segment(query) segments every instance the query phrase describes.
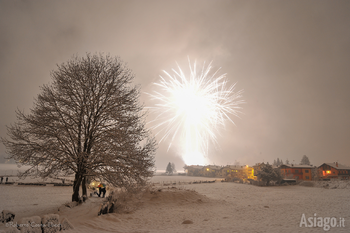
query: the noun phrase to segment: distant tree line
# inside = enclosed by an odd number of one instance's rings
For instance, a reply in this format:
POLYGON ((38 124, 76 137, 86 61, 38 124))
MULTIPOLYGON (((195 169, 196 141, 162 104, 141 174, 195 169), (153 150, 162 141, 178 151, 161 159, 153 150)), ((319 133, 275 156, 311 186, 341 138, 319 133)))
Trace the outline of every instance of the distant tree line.
MULTIPOLYGON (((285 164, 288 165, 290 164, 290 160, 289 162, 288 157, 285 162, 286 163, 283 163, 283 160, 278 158, 274 160, 273 165, 277 167, 279 167, 281 165, 285 164)), ((300 165, 309 165, 311 164, 309 158, 305 155, 303 155, 301 160, 299 164, 300 165)))

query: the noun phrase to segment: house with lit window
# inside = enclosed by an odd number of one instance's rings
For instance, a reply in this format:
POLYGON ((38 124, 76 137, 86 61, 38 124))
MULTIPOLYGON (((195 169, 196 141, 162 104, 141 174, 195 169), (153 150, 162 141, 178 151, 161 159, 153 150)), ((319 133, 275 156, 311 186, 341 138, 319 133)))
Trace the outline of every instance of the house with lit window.
POLYGON ((279 167, 281 172, 282 177, 285 179, 308 180, 312 180, 312 170, 314 167, 310 165, 304 165, 284 164, 279 167))
POLYGON ((247 178, 250 179, 254 179, 254 168, 252 167, 248 167, 250 166, 246 165, 247 174, 247 178))
POLYGON ((220 175, 220 171, 222 167, 221 166, 211 165, 206 165, 208 166, 203 166, 202 170, 201 171, 201 175, 207 177, 215 177, 220 175))
POLYGON ((318 172, 320 179, 327 180, 332 179, 336 179, 349 180, 350 172, 350 167, 339 164, 337 162, 333 163, 324 163, 318 167, 318 172))
POLYGON ((201 176, 202 170, 204 166, 194 165, 189 165, 191 166, 186 166, 184 167, 185 171, 185 173, 189 176, 201 176))
POLYGON ((242 172, 242 166, 238 165, 229 165, 222 167, 220 170, 220 177, 225 177, 232 173, 238 173, 242 172))
POLYGON ((235 177, 239 178, 243 180, 250 179, 254 179, 254 171, 253 167, 250 167, 247 165, 242 166, 238 165, 228 165, 221 168, 220 176, 223 177, 229 177, 233 178, 235 177))

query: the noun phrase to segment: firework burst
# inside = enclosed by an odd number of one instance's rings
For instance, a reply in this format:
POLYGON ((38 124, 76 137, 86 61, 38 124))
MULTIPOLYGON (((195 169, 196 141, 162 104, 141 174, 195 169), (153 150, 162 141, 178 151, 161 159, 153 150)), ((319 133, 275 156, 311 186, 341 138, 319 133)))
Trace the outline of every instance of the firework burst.
POLYGON ((230 116, 238 116, 240 105, 245 102, 239 99, 242 97, 243 90, 234 93, 235 85, 228 86, 225 73, 217 77, 218 71, 211 73, 212 68, 211 63, 207 66, 204 64, 201 70, 197 70, 196 61, 192 67, 189 60, 190 73, 187 77, 178 65, 178 70, 172 69, 174 74, 172 75, 165 71, 165 77, 160 76, 160 81, 153 84, 159 89, 151 94, 146 93, 157 102, 154 106, 149 108, 158 115, 151 123, 153 124, 152 129, 157 130, 159 134, 163 135, 160 142, 166 139, 170 139, 168 150, 176 138, 180 139, 182 147, 181 155, 184 161, 187 165, 194 164, 205 164, 208 162, 207 158, 209 142, 213 142, 214 145, 218 145, 217 140, 217 136, 220 128, 224 128, 226 122, 233 122, 230 116))

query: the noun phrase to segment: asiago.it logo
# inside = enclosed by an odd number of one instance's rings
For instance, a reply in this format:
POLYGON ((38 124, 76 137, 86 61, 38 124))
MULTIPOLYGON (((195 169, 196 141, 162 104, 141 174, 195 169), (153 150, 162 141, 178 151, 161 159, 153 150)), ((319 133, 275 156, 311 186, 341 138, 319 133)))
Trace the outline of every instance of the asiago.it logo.
POLYGON ((307 218, 304 213, 303 213, 301 217, 300 225, 298 226, 303 227, 318 227, 323 228, 324 231, 328 231, 332 226, 332 228, 336 228, 345 227, 345 219, 341 217, 338 218, 334 217, 317 217, 317 216, 316 212, 313 216, 307 218))

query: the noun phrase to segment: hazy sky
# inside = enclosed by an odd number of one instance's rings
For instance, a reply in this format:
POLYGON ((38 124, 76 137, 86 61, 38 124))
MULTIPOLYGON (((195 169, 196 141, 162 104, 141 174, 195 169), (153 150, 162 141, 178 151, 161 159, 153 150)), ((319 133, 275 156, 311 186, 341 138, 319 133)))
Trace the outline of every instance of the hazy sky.
MULTIPOLYGON (((335 162, 350 165, 350 29, 350 1, 344 1, 202 1, 56 1, 10 1, 0 0, 0 136, 6 136, 6 126, 16 121, 15 112, 17 108, 28 112, 42 85, 51 82, 50 72, 59 64, 68 60, 75 54, 83 56, 88 52, 104 52, 121 58, 136 75, 135 84, 141 84, 143 93, 153 91, 152 83, 157 81, 163 69, 169 71, 176 66, 176 61, 182 66, 187 65, 187 56, 200 62, 213 60, 214 69, 221 67, 221 73, 226 73, 230 84, 237 83, 237 90, 244 89, 244 103, 241 118, 233 118, 236 125, 228 124, 219 137, 220 148, 210 148, 209 159, 218 166, 238 161, 242 164, 253 165, 258 162, 272 162, 277 158, 299 163, 303 155, 307 155, 313 165, 319 165, 324 162, 335 162)), ((166 152, 168 142, 160 143, 156 158, 157 170, 165 169, 168 162, 174 162, 180 172, 183 164, 175 147, 166 152)), ((146 106, 151 103, 145 94, 141 100, 146 106)), ((0 155, 5 155, 5 147, 0 144, 0 155)))

